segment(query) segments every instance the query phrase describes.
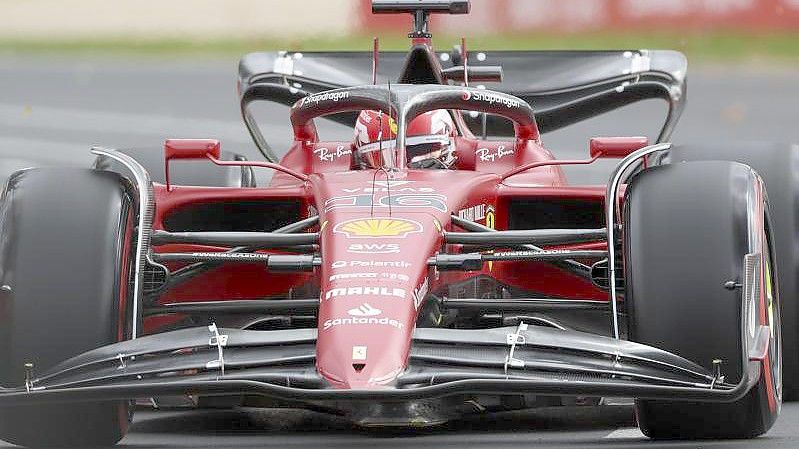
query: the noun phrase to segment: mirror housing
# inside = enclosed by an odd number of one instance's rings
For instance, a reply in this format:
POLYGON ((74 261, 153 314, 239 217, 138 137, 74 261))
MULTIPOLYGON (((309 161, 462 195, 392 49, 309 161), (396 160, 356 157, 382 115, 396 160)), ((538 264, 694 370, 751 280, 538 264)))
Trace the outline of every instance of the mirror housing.
POLYGON ((167 191, 171 191, 170 176, 170 161, 176 159, 192 160, 213 158, 219 160, 221 152, 221 146, 219 141, 215 139, 167 139, 164 144, 164 161, 165 179, 167 191))
POLYGON ((206 159, 209 154, 219 160, 221 146, 219 141, 214 139, 166 139, 164 146, 164 152, 165 162, 175 159, 206 159))
POLYGON ((591 138, 589 143, 590 151, 591 158, 623 158, 632 153, 640 149, 649 145, 648 138, 643 136, 636 136, 634 137, 597 137, 591 138))

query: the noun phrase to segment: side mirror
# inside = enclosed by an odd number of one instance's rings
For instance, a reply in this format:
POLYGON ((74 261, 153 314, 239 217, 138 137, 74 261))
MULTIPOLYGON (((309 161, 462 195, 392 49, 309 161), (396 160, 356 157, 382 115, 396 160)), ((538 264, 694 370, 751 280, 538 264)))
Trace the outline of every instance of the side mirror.
POLYGON ((632 153, 640 149, 649 145, 648 137, 636 136, 638 137, 595 137, 590 139, 589 148, 590 146, 590 156, 593 158, 623 158, 632 153))
POLYGON ((164 156, 167 163, 173 159, 206 159, 209 154, 217 159, 220 157, 220 141, 213 139, 166 139, 164 146, 164 156))
POLYGON ((221 146, 219 141, 214 139, 166 139, 164 146, 165 180, 167 191, 171 190, 169 171, 170 161, 174 159, 208 159, 209 156, 215 159, 220 159, 221 146))

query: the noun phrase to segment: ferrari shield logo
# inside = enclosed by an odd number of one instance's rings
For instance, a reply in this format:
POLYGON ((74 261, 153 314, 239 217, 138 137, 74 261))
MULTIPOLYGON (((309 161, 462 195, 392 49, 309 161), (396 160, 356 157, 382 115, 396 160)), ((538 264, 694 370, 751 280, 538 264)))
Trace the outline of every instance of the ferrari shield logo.
POLYGON ((422 225, 415 221, 403 219, 373 219, 358 219, 346 221, 335 226, 334 232, 344 234, 349 238, 373 238, 377 237, 394 238, 403 238, 412 233, 422 232, 422 225))
POLYGON ((353 346, 352 351, 352 359, 356 361, 361 361, 366 360, 367 356, 367 347, 365 346, 353 346))

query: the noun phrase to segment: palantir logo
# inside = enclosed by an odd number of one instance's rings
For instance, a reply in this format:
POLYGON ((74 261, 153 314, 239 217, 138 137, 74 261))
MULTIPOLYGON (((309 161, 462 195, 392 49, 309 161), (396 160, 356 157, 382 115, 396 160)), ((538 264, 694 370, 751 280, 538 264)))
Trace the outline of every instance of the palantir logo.
POLYGON ((373 307, 367 303, 364 304, 356 308, 351 309, 348 311, 348 315, 360 317, 375 316, 381 314, 382 312, 381 310, 373 307))

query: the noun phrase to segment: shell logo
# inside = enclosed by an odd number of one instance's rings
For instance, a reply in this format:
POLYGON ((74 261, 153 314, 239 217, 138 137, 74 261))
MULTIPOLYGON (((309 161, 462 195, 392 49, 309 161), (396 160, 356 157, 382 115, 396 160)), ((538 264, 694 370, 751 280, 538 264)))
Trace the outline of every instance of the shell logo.
POLYGON ((421 224, 414 221, 403 219, 394 219, 370 218, 368 219, 357 219, 346 221, 335 226, 334 232, 344 234, 349 238, 371 238, 375 237, 404 238, 409 234, 421 232, 423 228, 421 224))

